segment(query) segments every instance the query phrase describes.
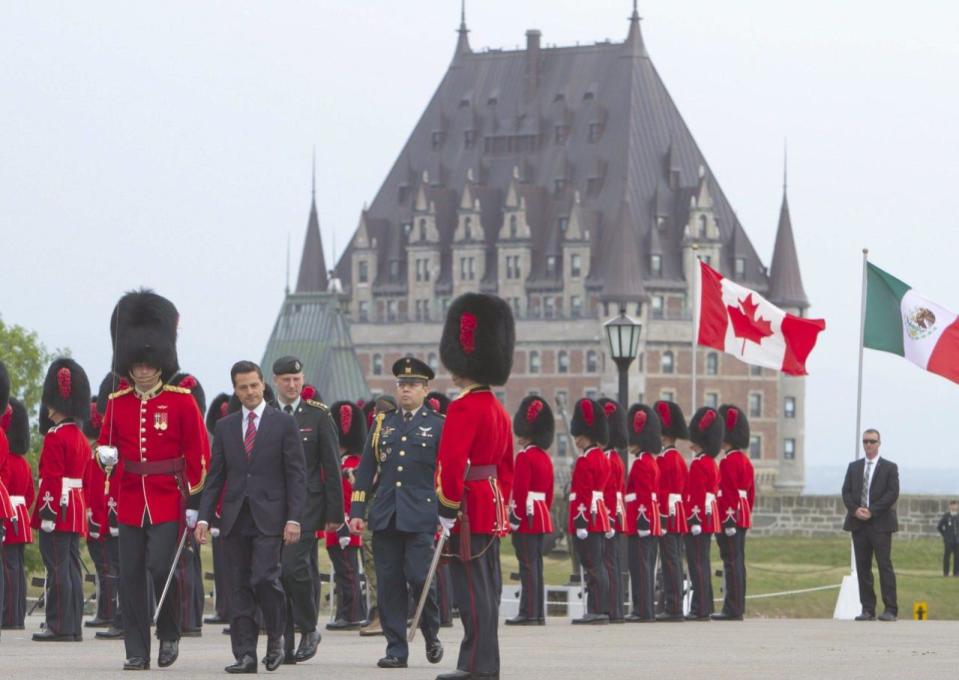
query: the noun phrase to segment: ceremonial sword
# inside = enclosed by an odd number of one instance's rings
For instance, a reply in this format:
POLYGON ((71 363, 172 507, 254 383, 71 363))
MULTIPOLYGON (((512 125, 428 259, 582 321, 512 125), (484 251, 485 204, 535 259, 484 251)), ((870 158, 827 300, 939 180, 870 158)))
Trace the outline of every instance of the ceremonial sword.
POLYGON ((153 624, 156 625, 161 612, 164 601, 167 594, 178 563, 185 545, 186 539, 190 528, 184 525, 184 530, 182 535, 163 589, 157 604, 153 619, 153 624))

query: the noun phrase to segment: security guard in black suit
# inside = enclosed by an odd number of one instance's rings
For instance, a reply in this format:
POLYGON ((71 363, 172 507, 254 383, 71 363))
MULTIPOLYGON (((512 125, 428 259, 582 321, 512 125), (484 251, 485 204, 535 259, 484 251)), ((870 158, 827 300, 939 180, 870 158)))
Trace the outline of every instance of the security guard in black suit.
POLYGON ((303 364, 297 357, 286 356, 275 360, 272 369, 277 408, 295 417, 300 433, 305 456, 308 492, 306 505, 301 522, 301 537, 299 542, 284 546, 282 556, 282 579, 287 598, 285 645, 285 663, 290 664, 306 661, 314 656, 321 637, 317 628, 319 595, 313 573, 317 558, 316 530, 335 531, 344 524, 345 518, 342 493, 337 432, 327 406, 321 402, 300 396, 304 386, 303 364), (293 652, 294 624, 302 633, 299 646, 293 652))
MULTIPOLYGON (((397 379, 396 407, 381 400, 356 473, 351 505, 351 529, 355 534, 363 531, 367 497, 375 493, 369 512, 369 523, 373 533, 373 551, 378 587, 378 604, 383 631, 387 639, 386 655, 377 662, 380 668, 407 668, 408 648, 406 635, 409 595, 418 600, 431 562, 439 523, 434 479, 437 453, 445 417, 423 404, 435 372, 427 364, 413 357, 405 357, 395 363, 392 370, 397 379)), ((430 591, 420 625, 426 644, 427 661, 437 663, 442 659, 443 649, 438 637, 439 615, 435 584, 429 583, 430 591)))

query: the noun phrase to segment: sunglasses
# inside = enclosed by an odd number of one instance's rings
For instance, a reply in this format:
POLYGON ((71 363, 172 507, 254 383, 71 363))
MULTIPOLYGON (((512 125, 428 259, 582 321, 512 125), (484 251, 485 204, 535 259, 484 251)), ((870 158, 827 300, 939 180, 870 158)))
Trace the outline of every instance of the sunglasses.
POLYGON ((879 443, 879 440, 875 439, 863 439, 863 444, 875 444, 879 443))

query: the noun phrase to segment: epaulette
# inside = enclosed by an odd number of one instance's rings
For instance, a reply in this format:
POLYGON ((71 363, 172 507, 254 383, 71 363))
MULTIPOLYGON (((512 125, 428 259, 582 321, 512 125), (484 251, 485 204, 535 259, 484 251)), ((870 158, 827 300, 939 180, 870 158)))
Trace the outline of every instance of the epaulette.
POLYGON ((311 399, 306 399, 305 402, 310 405, 323 411, 329 413, 329 407, 322 402, 311 399))
POLYGON ((165 391, 183 394, 192 394, 191 390, 187 388, 177 386, 169 385, 164 385, 162 389, 165 391))
POLYGON ((109 399, 111 400, 118 397, 123 396, 132 392, 134 387, 128 387, 123 389, 122 389, 112 393, 109 395, 109 399))

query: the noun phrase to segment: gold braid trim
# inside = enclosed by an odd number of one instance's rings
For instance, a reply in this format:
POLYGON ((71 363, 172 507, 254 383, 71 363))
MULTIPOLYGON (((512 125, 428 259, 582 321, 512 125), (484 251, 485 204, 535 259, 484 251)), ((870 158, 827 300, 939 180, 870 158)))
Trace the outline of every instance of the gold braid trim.
POLYGON ((380 467, 379 442, 380 444, 382 425, 386 415, 384 412, 376 413, 376 425, 372 436, 371 445, 373 453, 374 454, 377 468, 378 471, 380 467))

